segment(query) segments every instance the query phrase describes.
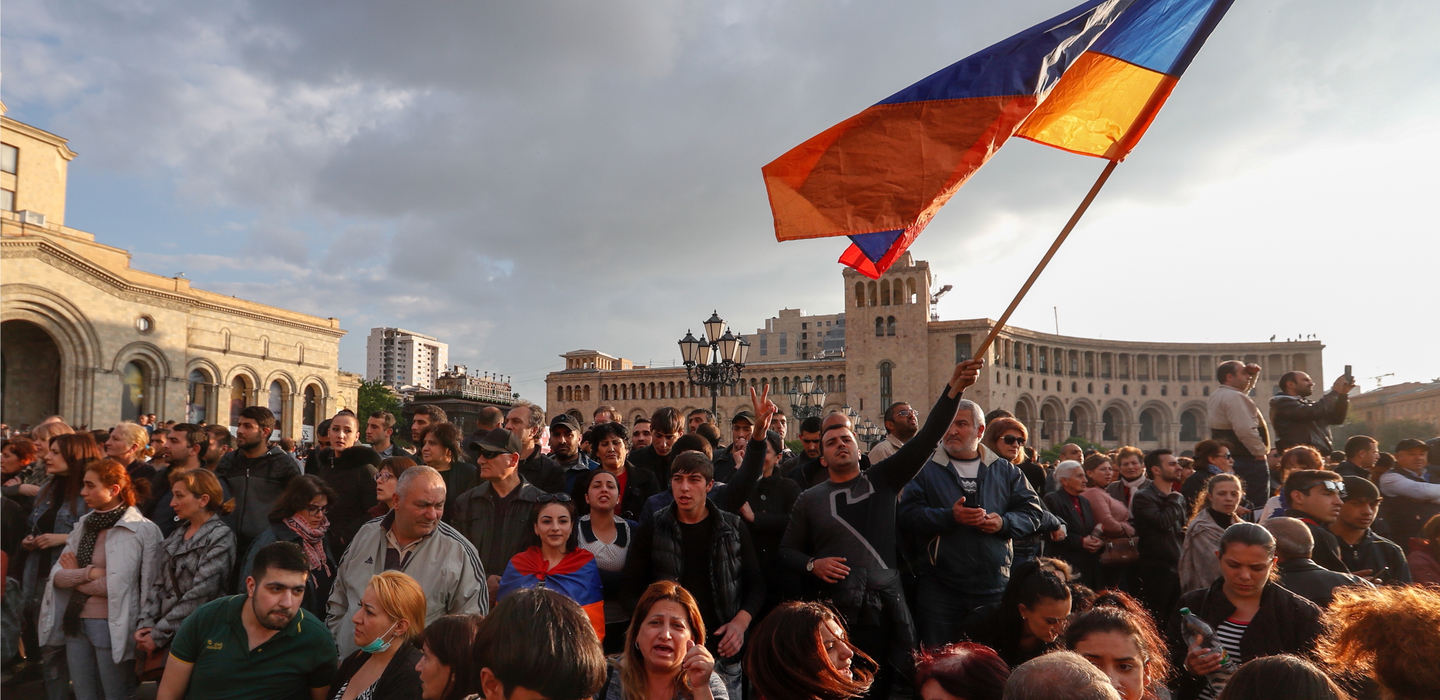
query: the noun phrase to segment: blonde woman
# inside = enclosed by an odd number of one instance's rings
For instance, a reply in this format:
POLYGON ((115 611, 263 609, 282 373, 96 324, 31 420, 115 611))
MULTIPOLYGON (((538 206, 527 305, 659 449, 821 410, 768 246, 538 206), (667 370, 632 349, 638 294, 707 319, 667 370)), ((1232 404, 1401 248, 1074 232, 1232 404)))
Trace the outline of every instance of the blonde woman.
POLYGON ((426 604, 424 591, 416 580, 403 573, 391 570, 372 577, 351 620, 354 627, 354 644, 360 648, 342 662, 331 685, 330 700, 420 700, 422 693, 421 678, 416 668, 424 653, 409 642, 424 631, 426 604))

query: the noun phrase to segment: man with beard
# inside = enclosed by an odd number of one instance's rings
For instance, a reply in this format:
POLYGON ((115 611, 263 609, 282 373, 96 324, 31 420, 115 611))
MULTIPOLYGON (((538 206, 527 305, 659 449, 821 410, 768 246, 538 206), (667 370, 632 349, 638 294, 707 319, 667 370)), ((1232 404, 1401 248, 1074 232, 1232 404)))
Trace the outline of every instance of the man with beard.
POLYGON ((290 698, 308 695, 315 700, 323 700, 339 664, 334 639, 323 623, 302 607, 310 565, 302 549, 292 542, 274 542, 257 552, 251 574, 246 580, 246 594, 221 598, 201 606, 185 620, 170 646, 170 657, 156 695, 158 700, 207 700, 211 698, 290 698))
POLYGON ((275 425, 275 417, 268 408, 261 406, 248 406, 240 412, 236 434, 238 449, 226 453, 221 459, 215 471, 220 481, 235 497, 235 505, 231 518, 238 541, 239 551, 246 551, 253 539, 270 527, 269 515, 272 507, 290 481, 301 473, 299 465, 279 447, 270 445, 268 439, 275 425))
POLYGON ((577 478, 592 470, 599 468, 599 464, 582 452, 580 448, 583 432, 578 421, 572 415, 563 413, 552 419, 550 427, 550 438, 551 456, 565 472, 565 493, 570 493, 577 478))
POLYGON ((899 494, 926 463, 956 413, 963 390, 975 383, 984 360, 968 360, 957 364, 945 390, 941 392, 923 429, 893 456, 862 471, 860 443, 852 430, 840 421, 822 428, 821 458, 827 479, 802 493, 794 508, 780 547, 782 561, 803 576, 812 576, 823 583, 822 595, 833 600, 838 611, 845 617, 855 643, 882 667, 872 695, 886 698, 891 682, 907 688, 911 667, 909 652, 916 647, 914 625, 908 611, 897 566, 896 513, 899 494))
POLYGON ((631 431, 630 449, 632 454, 651 445, 651 422, 649 418, 641 417, 637 418, 631 431))
POLYGON ((868 455, 871 463, 876 463, 892 455, 915 435, 919 428, 918 412, 914 411, 908 403, 898 401, 886 409, 883 415, 884 426, 887 432, 886 438, 869 451, 868 455))
MULTIPOLYGON (((161 452, 166 458, 169 466, 159 469, 152 478, 150 500, 144 510, 146 517, 156 523, 164 536, 168 537, 178 525, 172 503, 173 493, 169 476, 182 470, 206 468, 202 458, 209 448, 209 431, 195 424, 183 423, 163 432, 166 440, 161 452)), ((228 502, 231 498, 228 485, 221 479, 223 499, 228 502)), ((225 515, 227 524, 234 523, 225 515)))
POLYGON ((1040 527, 1044 512, 1039 498, 1020 469, 981 443, 985 428, 983 408, 973 402, 962 399, 941 442, 941 446, 903 491, 898 511, 898 530, 923 546, 929 557, 923 557, 918 572, 917 609, 925 612, 918 624, 921 642, 932 648, 960 641, 973 609, 998 603, 1008 583, 1013 554, 1011 539, 1028 537, 1040 527))
POLYGON ((1309 445, 1320 451, 1323 456, 1332 452, 1330 426, 1344 423, 1348 410, 1348 393, 1356 387, 1353 378, 1342 375, 1335 380, 1330 391, 1317 401, 1307 400, 1313 393, 1315 382, 1306 372, 1292 371, 1282 376, 1278 384, 1280 393, 1270 398, 1270 411, 1275 433, 1275 446, 1283 451, 1297 445, 1309 445))

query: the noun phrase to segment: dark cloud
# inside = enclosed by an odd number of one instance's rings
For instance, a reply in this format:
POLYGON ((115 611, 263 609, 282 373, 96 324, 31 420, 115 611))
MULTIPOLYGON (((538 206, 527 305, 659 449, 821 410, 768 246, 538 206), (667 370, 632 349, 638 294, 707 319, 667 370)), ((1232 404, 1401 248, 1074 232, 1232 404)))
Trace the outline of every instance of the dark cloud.
MULTIPOLYGON (((673 353, 673 340, 716 308, 747 332, 782 305, 837 311, 840 240, 775 244, 759 167, 800 141, 950 62, 1073 4, 1073 0, 1016 3, 964 2, 866 3, 641 1, 488 3, 94 2, 17 0, 6 5, 3 64, 10 115, 68 135, 83 155, 74 165, 171 183, 177 206, 249 241, 255 264, 250 273, 216 261, 235 247, 233 235, 212 235, 188 247, 197 285, 341 319, 351 332, 341 355, 350 369, 363 366, 364 336, 372 325, 401 325, 448 339, 454 360, 528 379, 566 350, 585 345, 644 360, 673 353)), ((1434 114, 1431 41, 1439 9, 1420 2, 1307 2, 1237 3, 1135 154, 1117 175, 1099 208, 1186 201, 1199 188, 1310 144, 1338 142, 1434 114)), ((950 273, 978 260, 995 266, 983 282, 1008 290, 1087 187, 1101 163, 1025 143, 1011 145, 955 197, 915 248, 950 273)), ((71 219, 109 242, 145 250, 153 240, 107 240, 106 217, 71 219)), ((966 308, 963 317, 999 314, 966 308)))

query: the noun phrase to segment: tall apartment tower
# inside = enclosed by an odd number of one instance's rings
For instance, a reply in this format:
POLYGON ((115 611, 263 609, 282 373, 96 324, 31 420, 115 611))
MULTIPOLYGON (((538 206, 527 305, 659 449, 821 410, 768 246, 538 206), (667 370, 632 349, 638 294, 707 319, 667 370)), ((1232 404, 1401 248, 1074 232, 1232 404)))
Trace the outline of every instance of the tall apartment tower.
POLYGON ((448 367, 448 345, 432 337, 402 329, 390 327, 372 328, 367 340, 367 380, 380 382, 394 387, 413 386, 435 389, 437 377, 448 367))

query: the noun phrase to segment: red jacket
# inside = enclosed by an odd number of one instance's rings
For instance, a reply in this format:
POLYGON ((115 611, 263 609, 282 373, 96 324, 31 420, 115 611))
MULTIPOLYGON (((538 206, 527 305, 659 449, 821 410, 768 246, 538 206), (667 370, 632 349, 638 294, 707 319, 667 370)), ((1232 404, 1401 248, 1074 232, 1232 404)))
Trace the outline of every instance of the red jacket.
POLYGON ((1409 544, 1408 561, 1413 582, 1419 584, 1440 584, 1440 559, 1435 556, 1427 541, 1420 538, 1411 538, 1409 544))

